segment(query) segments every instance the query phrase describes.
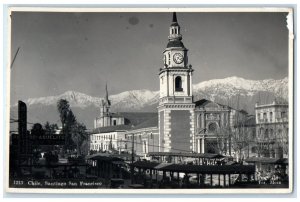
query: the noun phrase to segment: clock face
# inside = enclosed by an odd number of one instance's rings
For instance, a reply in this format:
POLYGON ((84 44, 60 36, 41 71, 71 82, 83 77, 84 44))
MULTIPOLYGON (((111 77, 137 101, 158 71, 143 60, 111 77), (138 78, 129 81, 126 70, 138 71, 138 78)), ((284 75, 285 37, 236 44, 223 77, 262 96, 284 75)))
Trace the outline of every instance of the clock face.
POLYGON ((173 59, 176 64, 179 64, 183 62, 183 55, 179 53, 175 53, 173 56, 173 59))

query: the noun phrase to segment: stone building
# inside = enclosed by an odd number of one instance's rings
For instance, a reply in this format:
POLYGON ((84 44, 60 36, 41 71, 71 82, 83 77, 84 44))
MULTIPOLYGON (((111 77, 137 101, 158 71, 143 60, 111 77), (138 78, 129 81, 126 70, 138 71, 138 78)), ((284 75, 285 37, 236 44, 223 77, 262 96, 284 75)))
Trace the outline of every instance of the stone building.
MULTIPOLYGON (((184 45, 182 41, 182 37, 177 19, 176 13, 173 13, 173 19, 169 29, 169 34, 167 47, 163 52, 163 66, 159 71, 160 93, 158 111, 159 152, 187 152, 210 153, 216 153, 220 152, 217 148, 218 139, 216 134, 219 129, 226 128, 233 129, 234 125, 246 119, 247 113, 242 110, 237 110, 227 106, 203 99, 195 102, 193 99, 192 79, 193 73, 192 65, 188 64, 188 50, 184 45)), ((230 153, 230 140, 227 139, 223 144, 226 147, 225 152, 230 153)))
POLYGON ((231 107, 217 103, 204 99, 195 102, 195 130, 195 151, 198 153, 221 153, 231 155, 233 151, 232 151, 232 138, 234 138, 229 135, 234 133, 238 125, 246 121, 248 117, 248 113, 242 110, 237 110, 231 107))
POLYGON ((256 149, 258 156, 267 157, 272 157, 277 158, 288 157, 288 133, 289 129, 288 124, 288 104, 276 101, 272 102, 274 103, 268 104, 263 104, 261 105, 257 103, 255 106, 256 122, 256 135, 257 133, 256 140, 257 144, 256 149))
POLYGON ((134 153, 144 159, 149 159, 149 156, 146 155, 150 152, 158 152, 159 150, 158 123, 158 118, 157 116, 153 118, 138 125, 130 130, 127 131, 126 136, 128 152, 132 153, 132 148, 134 151, 134 153))
POLYGON ((176 152, 181 151, 186 152, 194 150, 194 135, 195 129, 194 124, 195 116, 194 112, 195 106, 193 102, 192 81, 192 74, 193 70, 191 65, 188 64, 188 51, 182 42, 182 36, 180 32, 180 27, 177 21, 176 13, 173 13, 173 18, 172 23, 169 29, 169 41, 166 48, 163 52, 164 61, 163 68, 160 68, 159 74, 160 88, 160 94, 158 110, 159 122, 159 126, 160 152, 176 152))

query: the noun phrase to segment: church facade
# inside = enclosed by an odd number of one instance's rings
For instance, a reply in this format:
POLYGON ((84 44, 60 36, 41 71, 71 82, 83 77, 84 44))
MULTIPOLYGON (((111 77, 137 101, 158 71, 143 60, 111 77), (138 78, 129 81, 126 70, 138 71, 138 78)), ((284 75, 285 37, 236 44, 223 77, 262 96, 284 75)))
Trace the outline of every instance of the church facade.
POLYGON ((108 98, 107 85, 105 97, 100 104, 100 116, 95 119, 95 127, 94 132, 91 136, 91 149, 95 151, 103 151, 114 150, 122 152, 129 152, 133 149, 135 153, 146 158, 149 152, 198 153, 218 153, 231 156, 236 154, 231 150, 233 144, 230 137, 225 134, 229 129, 232 133, 242 121, 246 121, 249 117, 247 112, 205 99, 194 101, 192 79, 194 70, 188 60, 188 50, 183 44, 176 13, 173 13, 173 19, 169 31, 168 43, 166 48, 163 52, 163 66, 159 71, 159 78, 160 88, 158 109, 158 113, 127 112, 119 113, 110 112, 111 102, 108 98))
MULTIPOLYGON (((227 106, 204 99, 197 101, 193 101, 192 75, 194 71, 191 64, 188 61, 188 50, 184 45, 182 41, 182 36, 180 32, 180 27, 178 23, 176 13, 173 13, 173 18, 169 30, 168 43, 166 48, 163 52, 163 66, 159 71, 160 92, 158 112, 159 152, 186 152, 209 153, 219 153, 217 132, 221 128, 233 128, 235 124, 239 121, 245 120, 247 116, 246 112, 242 110, 237 110, 227 106)), ((226 149, 226 153, 231 153, 230 148, 230 139, 227 139, 223 145, 226 149)))
POLYGON ((111 102, 108 97, 108 93, 107 86, 106 84, 105 93, 105 98, 101 100, 100 107, 100 115, 94 121, 94 128, 108 127, 109 126, 124 125, 125 123, 125 118, 119 114, 112 113, 110 112, 111 102))

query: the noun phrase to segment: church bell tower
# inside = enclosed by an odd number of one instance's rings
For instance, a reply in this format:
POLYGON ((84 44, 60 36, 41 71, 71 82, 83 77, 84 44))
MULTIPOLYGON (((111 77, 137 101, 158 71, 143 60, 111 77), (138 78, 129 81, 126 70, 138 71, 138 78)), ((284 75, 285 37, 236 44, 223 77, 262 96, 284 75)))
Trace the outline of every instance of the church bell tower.
POLYGON ((193 71, 192 66, 188 64, 188 49, 186 49, 182 41, 182 36, 180 32, 180 27, 177 21, 176 13, 173 13, 172 22, 169 29, 168 43, 166 48, 163 52, 163 67, 159 70, 160 94, 158 110, 159 116, 159 126, 160 152, 186 152, 193 151, 194 139, 194 116, 195 104, 193 103, 192 80, 192 75, 193 71))

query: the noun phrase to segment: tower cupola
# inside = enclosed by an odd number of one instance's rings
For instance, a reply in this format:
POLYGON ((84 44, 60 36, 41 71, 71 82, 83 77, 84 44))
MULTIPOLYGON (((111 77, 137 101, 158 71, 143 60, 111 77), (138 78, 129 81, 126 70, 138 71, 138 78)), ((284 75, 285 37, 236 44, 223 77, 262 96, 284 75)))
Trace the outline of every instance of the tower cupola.
POLYGON ((180 33, 180 27, 177 21, 176 11, 175 13, 174 11, 173 15, 172 22, 169 29, 169 41, 181 41, 182 39, 182 35, 180 33))

